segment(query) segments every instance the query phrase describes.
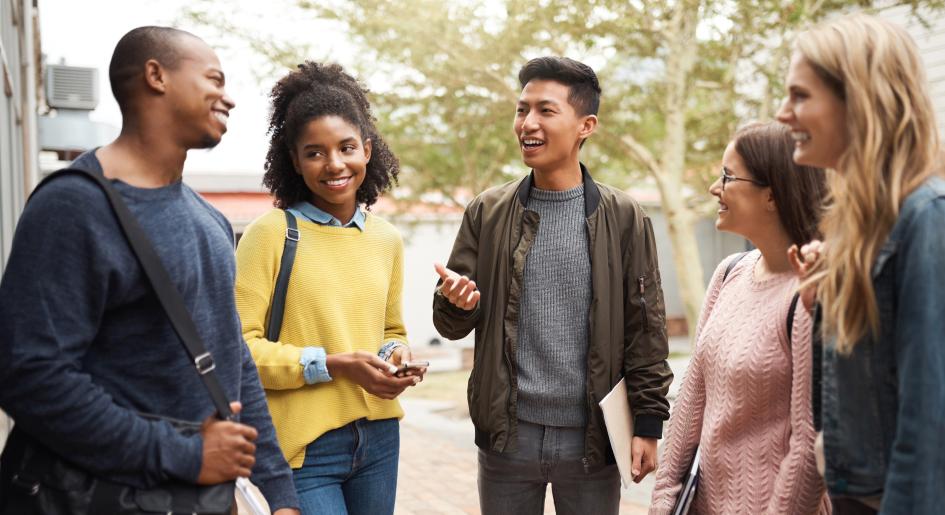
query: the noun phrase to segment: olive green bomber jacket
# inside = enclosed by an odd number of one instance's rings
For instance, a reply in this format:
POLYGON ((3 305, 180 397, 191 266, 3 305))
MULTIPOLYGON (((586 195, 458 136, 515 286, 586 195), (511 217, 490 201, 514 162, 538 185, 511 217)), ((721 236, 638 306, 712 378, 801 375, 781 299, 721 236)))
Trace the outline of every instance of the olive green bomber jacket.
MULTIPOLYGON (((589 314, 587 366, 587 421, 584 462, 586 470, 614 462, 598 402, 625 376, 636 436, 662 437, 662 423, 670 414, 666 397, 673 375, 666 361, 668 349, 665 325, 665 312, 652 225, 640 206, 627 193, 595 182, 582 164, 585 191, 585 209, 592 274, 592 297, 589 314)), ((476 197, 467 207, 447 265, 451 270, 474 279, 481 294, 478 306, 469 312, 455 307, 443 297, 434 293, 433 322, 440 334, 449 339, 460 339, 475 329, 474 364, 468 387, 469 412, 476 430, 476 443, 480 448, 497 452, 515 451, 517 382, 515 361, 523 275, 526 257, 538 231, 539 213, 525 209, 533 178, 529 175, 520 180, 490 189, 476 197)))

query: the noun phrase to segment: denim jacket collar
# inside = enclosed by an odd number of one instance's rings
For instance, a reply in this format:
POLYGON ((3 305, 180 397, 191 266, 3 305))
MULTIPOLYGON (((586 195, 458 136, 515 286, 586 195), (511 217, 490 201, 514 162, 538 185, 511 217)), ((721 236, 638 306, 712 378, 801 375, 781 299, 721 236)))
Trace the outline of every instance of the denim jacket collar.
POLYGON ((871 271, 871 275, 874 280, 878 277, 886 261, 895 251, 906 230, 918 212, 929 202, 938 197, 945 196, 945 178, 933 176, 908 195, 900 208, 900 212, 896 222, 879 251, 871 271))

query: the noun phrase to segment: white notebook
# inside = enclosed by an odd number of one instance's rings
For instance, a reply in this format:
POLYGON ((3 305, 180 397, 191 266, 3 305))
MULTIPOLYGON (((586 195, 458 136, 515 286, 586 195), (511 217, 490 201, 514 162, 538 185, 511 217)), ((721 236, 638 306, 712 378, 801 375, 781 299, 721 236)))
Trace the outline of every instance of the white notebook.
POLYGON ((632 465, 631 442, 633 435, 633 424, 625 380, 622 378, 617 384, 599 403, 602 410, 607 431, 622 483, 626 487, 632 484, 632 465))

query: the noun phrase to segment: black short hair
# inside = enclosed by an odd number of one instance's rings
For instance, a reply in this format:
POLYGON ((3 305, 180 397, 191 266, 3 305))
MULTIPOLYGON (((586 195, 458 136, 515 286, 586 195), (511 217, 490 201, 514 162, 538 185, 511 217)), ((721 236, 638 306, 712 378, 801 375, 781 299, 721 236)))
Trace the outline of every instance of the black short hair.
POLYGON ((368 207, 375 203, 379 195, 396 183, 399 167, 399 162, 377 131, 365 88, 339 65, 306 61, 276 83, 270 94, 272 105, 269 127, 270 143, 266 158, 263 185, 270 189, 275 198, 275 205, 284 209, 299 201, 308 200, 312 194, 301 175, 296 172, 290 152, 300 131, 309 121, 326 116, 337 116, 358 128, 363 140, 370 139, 372 143, 371 157, 367 165, 365 178, 357 192, 357 201, 368 207))
POLYGON ((150 59, 154 59, 167 69, 176 69, 179 65, 182 57, 178 43, 181 36, 198 37, 188 32, 170 27, 145 26, 132 29, 120 39, 115 48, 109 66, 109 79, 112 92, 123 113, 133 90, 134 78, 143 71, 144 63, 150 59))
POLYGON ((593 69, 580 62, 566 57, 554 56, 546 56, 530 60, 520 70, 518 76, 521 88, 525 87, 527 83, 533 80, 551 80, 565 85, 570 88, 568 100, 579 116, 596 115, 599 110, 601 90, 597 76, 593 69))

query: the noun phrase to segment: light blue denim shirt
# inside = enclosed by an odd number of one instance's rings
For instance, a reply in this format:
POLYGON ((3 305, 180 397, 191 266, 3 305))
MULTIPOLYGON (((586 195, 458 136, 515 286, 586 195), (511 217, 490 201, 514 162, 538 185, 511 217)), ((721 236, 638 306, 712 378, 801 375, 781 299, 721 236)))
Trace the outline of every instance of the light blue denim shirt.
MULTIPOLYGON (((308 202, 303 201, 294 204, 288 208, 289 212, 299 218, 313 222, 320 225, 339 227, 355 227, 364 233, 366 217, 363 210, 358 205, 351 220, 344 225, 337 218, 308 202)), ((303 368, 303 374, 306 384, 313 384, 331 381, 332 379, 327 369, 327 355, 323 347, 310 346, 302 348, 300 364, 303 368)), ((378 353, 381 358, 387 360, 398 346, 404 346, 402 342, 393 340, 385 343, 378 353)))
POLYGON ((364 233, 366 216, 360 206, 356 206, 356 210, 351 220, 343 225, 339 219, 308 202, 302 201, 294 204, 287 209, 297 217, 322 225, 341 227, 356 227, 364 233))
POLYGON ((872 277, 880 318, 880 334, 865 337, 855 345, 850 355, 840 355, 833 341, 826 341, 823 351, 822 413, 826 464, 826 482, 831 495, 882 499, 881 514, 941 514, 942 493, 945 489, 945 447, 941 444, 945 430, 945 257, 945 180, 934 176, 909 195, 902 206, 897 220, 873 264, 872 277))

